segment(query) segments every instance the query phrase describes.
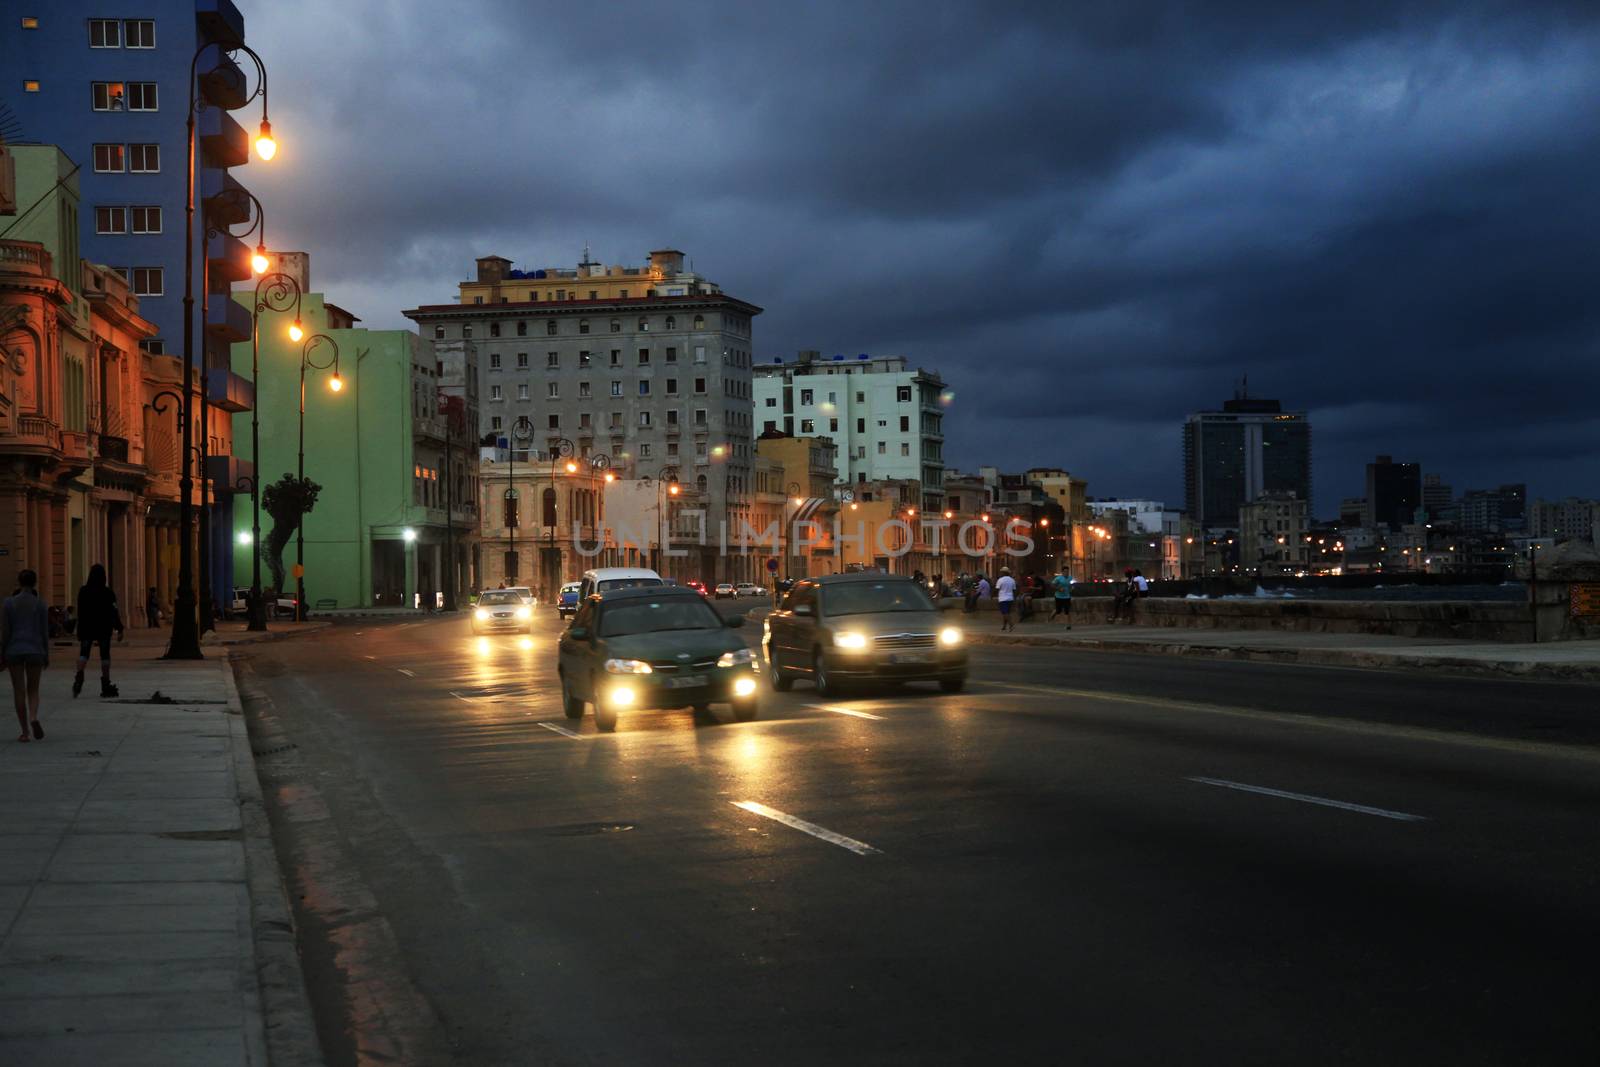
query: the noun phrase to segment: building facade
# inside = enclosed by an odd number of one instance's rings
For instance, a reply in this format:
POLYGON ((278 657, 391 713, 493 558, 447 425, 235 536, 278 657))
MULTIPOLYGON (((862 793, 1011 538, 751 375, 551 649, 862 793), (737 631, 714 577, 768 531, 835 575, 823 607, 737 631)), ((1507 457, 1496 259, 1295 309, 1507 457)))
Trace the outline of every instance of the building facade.
POLYGON ((1311 563, 1311 539, 1307 536, 1308 520, 1305 501, 1291 494, 1266 494, 1243 506, 1238 520, 1240 541, 1239 562, 1245 572, 1268 576, 1282 576, 1308 573, 1311 563))
POLYGON ((754 387, 757 433, 775 431, 797 436, 825 435, 833 439, 837 448, 837 481, 855 483, 891 480, 913 480, 921 483, 924 509, 939 508, 944 478, 943 440, 944 384, 938 373, 910 366, 905 357, 834 356, 826 360, 815 350, 805 350, 793 361, 762 364, 755 368, 754 387))
POLYGON ((1569 497, 1558 501, 1536 500, 1528 509, 1528 534, 1536 538, 1547 538, 1554 542, 1571 541, 1593 541, 1600 517, 1600 501, 1569 497))
POLYGON ((1242 390, 1218 410, 1189 414, 1184 429, 1186 512, 1206 529, 1233 528, 1242 506, 1265 493, 1293 493, 1304 501, 1312 498, 1311 426, 1305 412, 1285 412, 1280 401, 1250 397, 1242 390))
POLYGON ((510 261, 494 255, 478 259, 476 278, 461 283, 458 303, 418 307, 405 312, 435 345, 470 341, 478 354, 480 438, 495 447, 525 449, 542 461, 569 454, 587 462, 598 458, 620 478, 653 477, 674 469, 684 487, 685 505, 698 504, 707 530, 690 575, 709 581, 731 578, 734 571, 719 548, 721 533, 748 519, 753 453, 751 378, 753 319, 763 309, 722 293, 717 285, 685 268, 683 252, 657 249, 646 267, 603 266, 586 258, 574 269, 511 270, 510 261))
POLYGON ((1419 463, 1396 463, 1389 455, 1378 455, 1374 462, 1366 465, 1366 500, 1363 525, 1373 528, 1383 527, 1396 530, 1414 521, 1416 511, 1422 504, 1422 478, 1419 463))

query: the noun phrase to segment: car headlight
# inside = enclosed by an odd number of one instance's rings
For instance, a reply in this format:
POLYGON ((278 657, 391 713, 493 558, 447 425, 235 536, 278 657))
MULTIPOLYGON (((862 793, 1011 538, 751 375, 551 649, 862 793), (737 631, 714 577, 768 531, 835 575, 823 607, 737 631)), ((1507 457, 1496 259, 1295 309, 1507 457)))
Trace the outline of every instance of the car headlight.
POLYGON ((530 606, 524 605, 517 608, 514 614, 516 619, 525 620, 532 618, 532 610, 530 606))
POLYGON ((619 674, 652 674, 652 667, 646 662, 634 659, 607 659, 604 664, 604 668, 608 673, 619 674))
POLYGON ((939 637, 941 645, 950 646, 954 646, 962 643, 964 636, 961 630, 955 627, 947 627, 940 631, 939 637))
POLYGON ((474 612, 474 618, 478 621, 487 621, 490 617, 490 612, 484 608, 477 608, 474 612))
POLYGON ((754 658, 752 650, 745 648, 739 650, 722 653, 715 665, 720 668, 727 668, 751 664, 754 658))
POLYGON ((834 634, 834 646, 840 648, 854 650, 864 649, 868 644, 866 635, 856 632, 843 632, 834 634))
POLYGON ((734 685, 734 692, 736 696, 745 697, 752 695, 757 689, 755 678, 746 676, 737 679, 734 685))
POLYGON ((625 686, 618 686, 609 691, 609 702, 616 706, 625 706, 633 704, 635 699, 635 694, 633 690, 625 686))

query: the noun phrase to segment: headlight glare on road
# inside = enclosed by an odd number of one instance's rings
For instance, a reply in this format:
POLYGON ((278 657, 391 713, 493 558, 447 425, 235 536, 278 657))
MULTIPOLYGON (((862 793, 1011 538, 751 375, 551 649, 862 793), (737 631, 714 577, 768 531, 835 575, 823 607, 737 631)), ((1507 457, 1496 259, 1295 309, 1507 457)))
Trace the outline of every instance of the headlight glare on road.
POLYGON ((652 667, 646 662, 634 659, 607 659, 604 665, 606 672, 614 674, 652 674, 652 667))
POLYGON ((609 703, 614 706, 629 706, 633 704, 635 699, 635 694, 633 689, 626 686, 617 686, 610 690, 609 697, 609 703))
POLYGON ((867 636, 858 632, 842 632, 834 634, 834 646, 842 649, 859 650, 867 647, 867 636))
POLYGON ((478 621, 487 621, 490 617, 490 612, 484 608, 477 608, 474 613, 474 618, 478 621))
POLYGON ((727 668, 751 664, 753 660, 753 653, 750 649, 746 648, 723 653, 717 661, 716 666, 720 668, 727 668))
POLYGON ((521 620, 527 620, 532 618, 532 610, 528 605, 524 605, 517 608, 514 614, 516 619, 521 620))
POLYGON ((735 681, 734 687, 734 694, 739 697, 747 697, 753 694, 756 690, 756 682, 754 678, 750 677, 741 677, 735 681))
POLYGON ((947 646, 952 646, 959 645, 964 639, 962 631, 955 627, 946 627, 940 631, 940 644, 947 646))

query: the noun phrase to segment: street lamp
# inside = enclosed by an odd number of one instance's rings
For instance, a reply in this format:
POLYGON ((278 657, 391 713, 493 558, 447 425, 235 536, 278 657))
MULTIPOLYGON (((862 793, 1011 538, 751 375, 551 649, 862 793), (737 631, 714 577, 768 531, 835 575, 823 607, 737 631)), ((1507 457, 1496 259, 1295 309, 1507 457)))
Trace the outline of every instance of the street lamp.
MULTIPOLYGON (((192 58, 187 84, 185 198, 185 270, 183 303, 184 335, 183 339, 184 383, 182 402, 182 445, 180 453, 184 465, 180 482, 180 557, 177 594, 175 598, 173 631, 165 659, 201 659, 194 578, 194 547, 191 538, 194 480, 189 458, 193 445, 194 334, 194 245, 196 118, 200 104, 197 98, 198 59, 212 49, 231 60, 239 51, 249 55, 257 67, 258 81, 255 90, 243 101, 246 105, 258 95, 262 98, 262 127, 258 147, 263 159, 270 159, 276 148, 267 119, 267 80, 264 62, 254 50, 240 43, 229 47, 207 44, 197 49, 192 58)), ((202 373, 202 396, 206 384, 202 373)))
MULTIPOLYGON (((259 322, 262 311, 286 312, 293 308, 295 315, 294 323, 298 326, 301 295, 300 286, 294 278, 281 272, 265 273, 257 282, 252 307, 252 390, 258 397, 252 404, 251 447, 256 476, 251 479, 252 519, 252 585, 247 605, 248 631, 263 631, 267 630, 265 605, 262 597, 260 557, 260 495, 259 478, 262 467, 259 437, 259 322)), ((294 338, 295 332, 292 328, 289 335, 294 338)))
MULTIPOLYGON (((339 372, 339 347, 329 335, 317 333, 308 338, 302 347, 300 363, 297 477, 304 482, 304 446, 306 379, 308 369, 323 370, 332 369, 333 373, 330 383, 330 390, 337 393, 343 388, 339 372), (319 363, 311 355, 319 346, 324 344, 332 348, 331 358, 319 363)), ((303 538, 305 516, 302 515, 296 530, 297 549, 296 560, 296 598, 295 611, 296 621, 305 621, 303 538)))
MULTIPOLYGON (((797 556, 793 549, 793 534, 792 521, 798 514, 803 501, 800 495, 802 487, 796 480, 786 484, 784 543, 785 577, 792 577, 796 568, 797 556), (795 506, 795 511, 792 517, 788 512, 788 508, 791 503, 795 506)), ((774 578, 774 594, 778 582, 774 578)))
POLYGON ((515 484, 515 458, 519 443, 525 449, 532 439, 534 432, 533 425, 526 415, 520 415, 508 430, 509 459, 508 485, 503 498, 510 503, 508 530, 509 544, 506 560, 515 572, 506 576, 520 579, 520 563, 516 547, 516 529, 520 522, 520 500, 515 484))
POLYGON ((664 556, 664 547, 670 531, 670 516, 665 513, 665 496, 678 496, 681 490, 678 480, 678 469, 673 466, 664 466, 658 470, 655 481, 657 535, 653 568, 659 573, 662 569, 664 556))

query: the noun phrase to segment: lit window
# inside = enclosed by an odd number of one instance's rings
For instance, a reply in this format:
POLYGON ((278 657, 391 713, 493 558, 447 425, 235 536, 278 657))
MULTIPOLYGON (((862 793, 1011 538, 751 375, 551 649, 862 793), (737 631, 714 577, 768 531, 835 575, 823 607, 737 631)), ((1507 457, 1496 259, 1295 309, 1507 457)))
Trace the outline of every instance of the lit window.
POLYGON ((93 149, 93 164, 95 172, 110 173, 121 172, 125 170, 125 156, 123 144, 94 144, 93 149))
POLYGON ((21 28, 27 30, 34 30, 39 28, 39 22, 37 17, 29 16, 23 16, 21 19, 21 28))
POLYGON ((120 82, 92 82, 91 86, 92 92, 92 109, 98 111, 119 111, 124 109, 125 85, 120 82))
POLYGON ((24 81, 24 92, 36 93, 40 91, 40 82, 35 79, 28 79, 24 81))

